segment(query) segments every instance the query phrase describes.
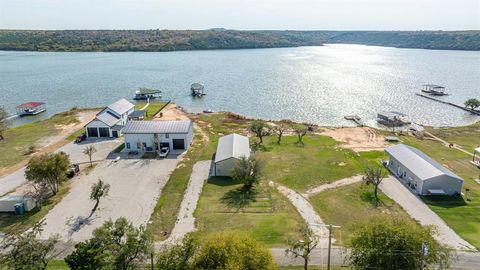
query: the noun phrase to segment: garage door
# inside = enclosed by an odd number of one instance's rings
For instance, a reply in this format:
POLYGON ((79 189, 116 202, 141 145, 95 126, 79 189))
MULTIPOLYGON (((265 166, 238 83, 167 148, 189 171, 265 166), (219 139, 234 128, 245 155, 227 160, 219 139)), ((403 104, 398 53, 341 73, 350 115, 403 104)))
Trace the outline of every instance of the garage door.
POLYGON ((174 150, 179 149, 185 149, 185 146, 184 139, 173 139, 173 148, 174 150))
POLYGON ((88 137, 98 137, 98 129, 96 128, 87 128, 88 137))
POLYGON ((108 128, 99 128, 99 131, 100 137, 110 137, 109 130, 108 128))

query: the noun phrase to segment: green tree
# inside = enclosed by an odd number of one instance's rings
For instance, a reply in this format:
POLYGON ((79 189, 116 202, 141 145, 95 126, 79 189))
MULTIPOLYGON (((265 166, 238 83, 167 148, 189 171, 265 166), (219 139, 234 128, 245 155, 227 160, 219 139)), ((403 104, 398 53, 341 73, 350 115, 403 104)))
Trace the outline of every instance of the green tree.
POLYGON ((91 211, 91 212, 88 218, 89 218, 93 215, 97 208, 100 202, 100 199, 107 196, 110 188, 110 184, 106 183, 102 180, 98 179, 97 183, 94 183, 91 187, 90 199, 96 202, 95 203, 95 204, 91 211))
POLYGON ((90 164, 90 167, 93 167, 92 158, 93 154, 97 152, 96 148, 92 145, 88 146, 83 150, 83 152, 84 154, 88 156, 90 164))
POLYGON ((173 245, 165 245, 157 255, 157 262, 156 267, 160 270, 185 270, 194 269, 193 262, 194 264, 194 259, 198 250, 198 244, 192 236, 188 235, 181 242, 173 245))
POLYGON ((300 232, 303 237, 299 240, 293 241, 291 240, 287 242, 289 246, 285 251, 286 255, 290 255, 294 258, 301 257, 304 261, 304 270, 308 270, 308 264, 310 259, 310 255, 312 251, 316 248, 319 242, 318 238, 316 237, 314 233, 309 226, 306 224, 300 228, 300 232))
POLYGON ((70 169, 70 163, 69 156, 63 152, 53 153, 45 154, 38 156, 32 158, 28 163, 25 171, 25 175, 26 179, 34 184, 39 187, 45 187, 51 192, 56 195, 59 189, 61 183, 67 180, 67 174, 70 169))
POLYGON ((75 246, 75 249, 72 254, 66 256, 64 260, 68 266, 72 270, 93 270, 102 269, 104 264, 102 256, 103 247, 101 242, 92 239, 84 242, 77 243, 75 246))
POLYGON ((261 244, 251 237, 243 233, 237 232, 224 232, 208 235, 206 241, 202 245, 195 260, 195 269, 216 270, 260 270, 275 269, 276 267, 272 256, 268 248, 261 244))
POLYGON ((366 185, 373 185, 374 189, 374 198, 375 206, 378 206, 379 202, 378 193, 378 188, 381 183, 386 175, 383 169, 383 167, 377 166, 368 165, 365 169, 364 171, 364 175, 362 178, 366 185))
POLYGON ((6 269, 23 270, 42 270, 47 268, 48 263, 54 256, 53 252, 55 244, 59 241, 57 237, 51 237, 46 240, 41 240, 37 239, 38 234, 42 231, 43 221, 42 221, 32 227, 33 228, 26 232, 7 236, 1 243, 0 248, 0 266, 6 266, 6 269))
POLYGON ((272 128, 273 132, 277 135, 277 144, 281 144, 281 141, 284 134, 287 131, 289 127, 286 123, 280 123, 278 124, 272 128))
POLYGON ((3 107, 0 107, 0 140, 3 140, 3 133, 7 128, 8 127, 7 122, 8 114, 3 107))
POLYGON ((120 218, 113 222, 110 220, 105 222, 102 226, 94 230, 93 237, 82 245, 78 245, 76 250, 68 257, 68 262, 75 262, 76 265, 81 265, 85 260, 85 263, 91 263, 91 257, 87 256, 92 253, 95 260, 106 269, 111 269, 122 270, 133 269, 146 259, 153 252, 153 239, 150 233, 147 232, 143 226, 135 227, 124 218, 120 218))
POLYGON ((400 219, 393 219, 383 216, 377 216, 358 226, 351 241, 352 250, 349 259, 350 265, 356 269, 403 269, 408 270, 429 269, 429 267, 438 266, 442 269, 448 268, 454 258, 450 250, 438 243, 432 236, 434 232, 431 227, 423 227, 411 221, 400 219), (428 253, 424 253, 423 247, 428 245, 428 253))
POLYGON ((261 121, 254 121, 250 124, 249 129, 250 131, 256 135, 259 139, 259 144, 262 144, 263 142, 263 137, 268 136, 270 135, 270 131, 269 127, 265 122, 261 121))
POLYGON ((471 98, 464 102, 465 107, 469 108, 473 110, 475 110, 480 107, 480 100, 473 98, 471 98))
POLYGON ((293 129, 298 138, 297 144, 303 144, 303 140, 302 142, 303 137, 307 134, 308 130, 308 129, 305 125, 301 124, 297 124, 293 126, 293 129))
POLYGON ((230 173, 230 176, 235 180, 244 184, 245 189, 249 190, 256 184, 260 181, 260 174, 263 166, 261 161, 257 159, 253 155, 248 158, 244 156, 235 162, 235 164, 230 173))

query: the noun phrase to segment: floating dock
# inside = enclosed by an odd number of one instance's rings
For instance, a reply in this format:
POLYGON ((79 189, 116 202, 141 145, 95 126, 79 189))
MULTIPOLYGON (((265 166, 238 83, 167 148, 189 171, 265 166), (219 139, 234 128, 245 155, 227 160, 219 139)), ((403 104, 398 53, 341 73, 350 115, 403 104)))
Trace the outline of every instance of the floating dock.
POLYGON ((358 125, 360 126, 364 126, 363 122, 361 121, 361 117, 360 117, 357 115, 347 115, 343 117, 345 118, 343 119, 349 120, 354 122, 358 125))
POLYGON ((479 115, 480 117, 480 111, 470 109, 460 105, 445 101, 437 98, 420 93, 416 93, 416 95, 422 97, 435 101, 452 106, 458 108, 476 115, 479 115))

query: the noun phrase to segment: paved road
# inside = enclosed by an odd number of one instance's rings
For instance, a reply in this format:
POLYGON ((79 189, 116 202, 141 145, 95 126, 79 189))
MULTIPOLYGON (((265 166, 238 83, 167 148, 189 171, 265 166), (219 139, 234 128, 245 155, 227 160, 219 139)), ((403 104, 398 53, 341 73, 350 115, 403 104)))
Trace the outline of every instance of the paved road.
POLYGON ((46 224, 40 238, 44 239, 59 233, 60 240, 77 242, 89 239, 94 229, 102 225, 105 221, 110 219, 114 220, 120 217, 124 217, 136 226, 145 225, 149 220, 161 192, 171 173, 176 167, 180 157, 172 154, 167 158, 162 160, 150 159, 123 159, 116 162, 109 160, 101 162, 89 174, 76 179, 72 182, 70 191, 46 216, 46 224), (109 195, 102 199, 98 209, 91 218, 87 219, 94 204, 89 198, 91 187, 99 178, 111 185, 109 195))
MULTIPOLYGON (((115 140, 103 140, 87 141, 81 144, 75 144, 71 142, 56 151, 62 151, 70 155, 70 159, 72 163, 77 163, 88 162, 88 157, 82 153, 84 148, 89 145, 94 145, 97 150, 97 152, 93 154, 93 160, 102 160, 106 158, 110 152, 116 148, 121 142, 121 141, 117 139, 115 140)), ((25 170, 25 166, 13 173, 0 178, 0 195, 8 193, 12 191, 26 183, 26 180, 24 176, 25 170)))
MULTIPOLYGON (((277 185, 277 189, 285 196, 287 197, 300 214, 307 224, 322 224, 323 222, 319 215, 316 212, 313 207, 308 200, 301 195, 295 191, 284 186, 277 185)), ((319 247, 328 247, 328 237, 329 233, 327 228, 323 227, 309 225, 313 232, 320 238, 319 247)), ((332 238, 332 244, 336 240, 332 238)))
MULTIPOLYGON (((457 261, 454 262, 451 268, 452 269, 477 270, 480 269, 480 253, 476 252, 458 252, 457 255, 458 256, 457 261)), ((298 258, 294 259, 285 255, 285 248, 270 248, 272 254, 277 264, 285 266, 288 265, 303 265, 303 260, 298 258)), ((316 265, 327 266, 327 258, 328 250, 325 248, 318 248, 311 252, 310 265, 316 265)), ((331 264, 333 265, 340 266, 345 265, 345 257, 347 257, 349 250, 344 248, 337 247, 333 247, 331 255, 331 264)))
POLYGON ((390 177, 383 180, 380 186, 381 190, 389 197, 395 201, 414 219, 420 222, 420 224, 424 226, 431 225, 436 226, 438 232, 435 236, 438 241, 446 244, 458 250, 475 250, 474 247, 463 239, 456 233, 436 214, 406 187, 397 179, 393 177, 390 177))
POLYGON ((195 230, 195 220, 193 213, 195 210, 201 193, 205 182, 209 178, 212 165, 212 160, 206 161, 198 161, 193 167, 187 189, 184 195, 175 225, 169 238, 161 244, 168 244, 177 242, 182 240, 185 235, 195 230))

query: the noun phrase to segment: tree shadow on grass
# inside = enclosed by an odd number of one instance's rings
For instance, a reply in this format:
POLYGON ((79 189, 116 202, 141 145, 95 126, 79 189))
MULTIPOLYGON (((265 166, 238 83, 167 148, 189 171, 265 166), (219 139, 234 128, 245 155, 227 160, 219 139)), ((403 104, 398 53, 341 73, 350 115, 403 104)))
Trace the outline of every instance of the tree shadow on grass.
POLYGON ((360 195, 360 199, 365 202, 371 204, 371 206, 375 207, 386 206, 386 205, 379 197, 378 201, 378 205, 375 204, 375 199, 374 192, 370 190, 363 190, 360 195))
POLYGON ((238 188, 231 190, 224 194, 224 195, 221 199, 222 203, 226 204, 227 207, 231 209, 235 209, 236 211, 237 212, 246 207, 252 202, 256 202, 256 198, 258 194, 258 190, 254 188, 253 188, 249 190, 242 186, 238 188))

